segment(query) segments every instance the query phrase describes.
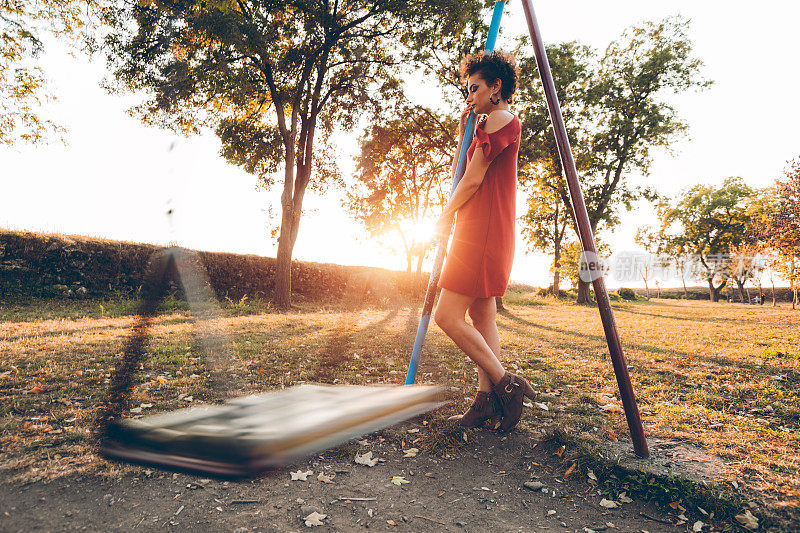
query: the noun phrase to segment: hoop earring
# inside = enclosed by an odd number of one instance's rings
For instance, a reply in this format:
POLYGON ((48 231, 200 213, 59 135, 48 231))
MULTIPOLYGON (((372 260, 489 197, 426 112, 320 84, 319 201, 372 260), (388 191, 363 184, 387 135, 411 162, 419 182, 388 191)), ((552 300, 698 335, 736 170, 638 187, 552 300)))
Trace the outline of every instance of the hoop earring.
POLYGON ((494 94, 496 95, 492 95, 497 97, 497 99, 495 100, 490 96, 489 100, 493 105, 497 105, 500 103, 500 99, 499 95, 494 94))

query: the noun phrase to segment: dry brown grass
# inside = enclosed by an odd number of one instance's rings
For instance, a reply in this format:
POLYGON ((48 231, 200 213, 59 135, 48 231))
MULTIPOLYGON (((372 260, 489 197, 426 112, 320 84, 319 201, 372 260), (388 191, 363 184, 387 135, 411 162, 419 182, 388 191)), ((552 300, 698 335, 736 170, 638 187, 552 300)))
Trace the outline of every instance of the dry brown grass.
MULTIPOLYGON (((691 442, 724 459, 727 468, 720 481, 730 480, 755 491, 770 505, 797 507, 800 502, 800 359, 800 313, 781 308, 667 300, 615 305, 615 314, 648 435, 691 442)), ((0 316, 0 467, 26 478, 46 477, 87 469, 110 468, 89 453, 89 433, 95 408, 103 395, 109 374, 133 320, 130 302, 75 302, 40 300, 24 305, 3 305, 0 316)), ((307 305, 287 314, 260 312, 256 301, 248 308, 226 309, 223 314, 234 341, 232 365, 242 393, 311 381, 334 383, 402 383, 419 311, 405 306, 372 307, 307 305)), ((603 442, 627 431, 623 415, 599 410, 604 390, 615 394, 616 388, 597 309, 520 294, 509 298, 508 311, 498 317, 506 365, 528 377, 550 410, 535 409, 525 423, 529 430, 563 429, 578 438, 603 442)), ((135 405, 153 403, 152 411, 169 410, 188 403, 178 397, 189 394, 196 401, 212 400, 218 395, 209 390, 188 314, 177 305, 160 316, 152 331, 151 356, 141 373, 133 398, 135 405)), ((454 403, 434 416, 439 419, 461 410, 476 381, 473 367, 434 325, 429 333, 418 382, 444 383, 465 393, 454 393, 454 403)))

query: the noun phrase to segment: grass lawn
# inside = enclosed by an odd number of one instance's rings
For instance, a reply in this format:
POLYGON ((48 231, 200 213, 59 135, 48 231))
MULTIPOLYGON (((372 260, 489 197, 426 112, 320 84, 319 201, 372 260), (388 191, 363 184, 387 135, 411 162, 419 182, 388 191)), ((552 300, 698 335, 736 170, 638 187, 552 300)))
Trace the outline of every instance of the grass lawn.
MULTIPOLYGON (((647 436, 690 442, 723 459, 726 469, 719 480, 756 496, 769 507, 800 508, 800 312, 788 308, 694 301, 664 300, 613 305, 647 436)), ((91 453, 90 436, 93 415, 134 318, 131 301, 34 300, 23 304, 2 303, 0 314, 0 468, 19 478, 47 478, 77 471, 100 471, 109 466, 91 453)), ((407 305, 363 306, 350 303, 331 305, 302 303, 291 313, 274 313, 262 301, 227 302, 222 314, 235 346, 232 356, 233 381, 245 393, 310 381, 333 383, 402 383, 420 311, 407 305)), ((597 309, 512 293, 506 296, 507 311, 498 316, 505 366, 530 380, 547 410, 537 407, 526 415, 522 427, 532 431, 560 430, 578 439, 602 444, 627 432, 608 355, 597 309)), ((145 412, 156 412, 218 398, 207 386, 207 378, 189 316, 179 301, 170 300, 152 329, 151 356, 141 371, 133 402, 145 412)), ((464 409, 476 383, 474 368, 436 326, 431 327, 417 381, 449 385, 454 402, 433 415, 438 421, 464 409)), ((421 449, 441 454, 447 424, 430 424, 430 434, 419 436, 421 449)))

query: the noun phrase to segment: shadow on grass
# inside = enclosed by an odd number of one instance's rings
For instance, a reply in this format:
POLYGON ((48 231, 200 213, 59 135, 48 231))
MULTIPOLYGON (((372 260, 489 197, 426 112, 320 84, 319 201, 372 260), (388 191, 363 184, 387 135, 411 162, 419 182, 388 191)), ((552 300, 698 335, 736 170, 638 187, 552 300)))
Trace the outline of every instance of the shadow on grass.
MULTIPOLYGON (((605 336, 584 333, 538 324, 524 319, 508 311, 504 311, 497 314, 530 327, 559 334, 582 338, 594 341, 598 343, 603 347, 607 346, 605 336)), ((623 342, 623 347, 650 353, 671 354, 682 355, 686 357, 691 356, 688 353, 676 350, 644 345, 623 342)), ((586 346, 579 344, 574 344, 570 343, 564 345, 577 350, 584 350, 586 346)), ((512 327, 505 324, 499 323, 499 327, 512 330, 524 334, 524 331, 512 327)))
MULTIPOLYGON (((63 336, 67 337, 78 334, 116 330, 123 330, 123 336, 129 335, 127 331, 128 327, 120 325, 103 325, 101 326, 93 326, 75 329, 65 329, 4 337, 0 337, 0 340, 11 342, 19 341, 31 338, 45 338, 63 336)), ((166 318, 162 317, 157 318, 151 325, 171 325, 180 324, 192 320, 189 316, 182 316, 166 318)), ((135 314, 129 316, 135 318, 135 314)))
MULTIPOLYGON (((613 307, 617 310, 643 316, 649 316, 654 318, 680 321, 704 323, 732 323, 736 324, 741 323, 742 318, 734 318, 715 315, 716 316, 679 316, 667 314, 660 314, 642 311, 637 309, 633 306, 627 306, 625 307, 613 307)), ((651 305, 672 308, 680 313, 687 306, 683 306, 660 301, 658 302, 652 302, 651 305)), ((743 306, 742 310, 757 312, 759 308, 754 306, 743 306)), ((762 322, 748 318, 749 321, 764 324, 762 322)))

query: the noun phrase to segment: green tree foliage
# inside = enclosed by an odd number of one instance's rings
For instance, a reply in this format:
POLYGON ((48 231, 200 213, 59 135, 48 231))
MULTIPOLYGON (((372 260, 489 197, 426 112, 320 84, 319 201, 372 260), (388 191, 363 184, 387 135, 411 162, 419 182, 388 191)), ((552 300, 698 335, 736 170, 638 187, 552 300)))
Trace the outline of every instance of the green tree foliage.
POLYGON ((446 106, 444 111, 458 116, 463 109, 466 92, 460 78, 460 62, 466 55, 476 53, 483 49, 488 35, 489 25, 495 0, 462 0, 458 5, 458 11, 451 13, 449 17, 458 20, 459 31, 447 31, 438 20, 432 23, 420 22, 430 25, 425 29, 426 45, 415 49, 411 65, 414 70, 419 69, 416 75, 422 74, 435 81, 446 106))
MULTIPOLYGON (((558 49, 553 49, 553 62, 566 78, 559 90, 559 97, 566 105, 565 119, 576 155, 576 164, 579 168, 590 224, 594 232, 618 225, 620 209, 630 209, 638 199, 654 199, 656 195, 651 188, 634 185, 631 179, 632 174, 648 175, 654 148, 668 149, 674 140, 686 132, 687 126, 664 99, 668 95, 706 87, 709 83, 701 77, 702 62, 692 56, 692 45, 687 35, 688 21, 678 18, 670 18, 657 23, 648 22, 625 31, 620 39, 610 44, 602 56, 593 50, 575 45, 562 45, 560 59, 558 49), (570 82, 569 74, 577 77, 570 82)), ((534 118, 524 117, 532 134, 525 139, 528 143, 542 143, 544 136, 552 138, 552 133, 532 124, 548 124, 545 109, 535 105, 521 114, 533 113, 534 118)), ((532 148, 524 162, 529 163, 553 159, 553 149, 545 146, 542 150, 532 148)), ((528 102, 543 102, 544 97, 538 85, 534 85, 523 106, 528 102)), ((580 282, 578 302, 588 301, 588 283, 580 282)), ((552 172, 553 189, 563 190, 556 182, 557 173, 552 172)))
POLYGON ((429 109, 402 102, 393 109, 389 120, 375 121, 361 140, 361 152, 358 158, 358 173, 354 184, 347 192, 345 206, 374 236, 396 231, 402 239, 407 260, 407 270, 411 271, 416 256, 416 273, 421 272, 422 262, 429 247, 429 239, 419 231, 425 220, 438 215, 447 203, 450 189, 449 177, 453 161, 454 132, 459 128, 455 119, 443 117, 429 109))
POLYGON ((671 203, 665 201, 659 206, 658 213, 661 223, 658 235, 661 249, 692 254, 702 267, 699 271, 708 284, 710 299, 715 302, 719 300, 720 291, 726 286, 730 276, 730 252, 747 243, 750 220, 748 204, 753 192, 739 177, 727 178, 720 187, 698 185, 691 188, 671 203))
POLYGON ((35 144, 47 141, 63 132, 63 128, 41 115, 40 105, 55 98, 47 89, 45 76, 35 59, 43 52, 45 36, 51 35, 80 41, 84 31, 91 26, 91 16, 101 6, 97 0, 37 0, 33 1, 13 0, 0 0, 0 144, 10 145, 19 142, 35 144))
POLYGON ((331 162, 320 151, 336 128, 352 129, 366 110, 379 106, 385 95, 395 91, 397 66, 408 54, 423 47, 430 31, 459 32, 462 11, 457 2, 425 0, 330 0, 315 2, 304 0, 275 1, 235 0, 140 0, 121 3, 116 9, 107 11, 106 19, 112 29, 107 40, 110 60, 121 88, 144 91, 149 97, 134 111, 143 121, 189 133, 211 127, 223 142, 222 153, 228 160, 257 175, 264 186, 273 185, 273 173, 282 168, 281 222, 276 265, 275 304, 283 309, 291 304, 291 258, 299 227, 305 193, 312 180, 321 188, 337 174, 318 162, 331 162))

